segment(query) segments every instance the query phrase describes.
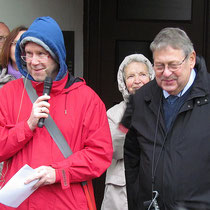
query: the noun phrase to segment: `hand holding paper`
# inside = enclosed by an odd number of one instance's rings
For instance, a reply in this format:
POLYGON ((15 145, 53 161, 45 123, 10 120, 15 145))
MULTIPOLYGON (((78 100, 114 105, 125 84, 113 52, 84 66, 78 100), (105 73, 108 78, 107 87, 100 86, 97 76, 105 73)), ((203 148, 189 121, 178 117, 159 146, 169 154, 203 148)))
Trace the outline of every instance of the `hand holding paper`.
POLYGON ((36 173, 35 173, 31 176, 25 181, 25 184, 28 184, 35 180, 39 180, 33 187, 33 189, 37 189, 37 188, 45 185, 54 184, 56 179, 55 169, 49 166, 41 166, 35 169, 36 173))
POLYGON ((34 169, 27 165, 24 165, 7 183, 0 191, 0 203, 1 203, 8 206, 16 208, 17 207, 27 198, 36 190, 32 188, 39 180, 34 180, 28 184, 25 184, 26 179, 31 176, 32 176, 36 173, 34 169))

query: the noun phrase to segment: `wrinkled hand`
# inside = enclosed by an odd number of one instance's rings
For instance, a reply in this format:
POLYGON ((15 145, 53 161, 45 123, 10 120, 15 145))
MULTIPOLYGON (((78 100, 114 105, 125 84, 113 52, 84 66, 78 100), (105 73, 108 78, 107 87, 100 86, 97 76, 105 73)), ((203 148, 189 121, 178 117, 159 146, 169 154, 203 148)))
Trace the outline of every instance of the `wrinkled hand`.
POLYGON ((46 95, 45 95, 38 97, 38 98, 33 104, 33 105, 32 109, 31 114, 27 122, 29 126, 32 131, 37 127, 38 122, 40 118, 47 118, 49 113, 49 110, 50 104, 46 101, 50 99, 50 96, 46 95))
POLYGON ((36 189, 42 186, 47 185, 54 184, 56 179, 55 169, 49 166, 41 166, 35 169, 35 171, 36 173, 32 176, 28 178, 25 182, 25 184, 28 184, 33 181, 39 179, 39 180, 33 187, 33 189, 36 189))

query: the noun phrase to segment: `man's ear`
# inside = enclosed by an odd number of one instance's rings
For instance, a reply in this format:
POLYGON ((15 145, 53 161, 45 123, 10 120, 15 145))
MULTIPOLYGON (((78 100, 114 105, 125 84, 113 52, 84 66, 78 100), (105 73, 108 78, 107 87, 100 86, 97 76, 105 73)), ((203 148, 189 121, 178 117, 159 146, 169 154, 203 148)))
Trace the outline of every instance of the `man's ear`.
POLYGON ((196 61, 196 52, 194 51, 190 54, 189 58, 190 64, 190 69, 193 69, 195 65, 196 61))

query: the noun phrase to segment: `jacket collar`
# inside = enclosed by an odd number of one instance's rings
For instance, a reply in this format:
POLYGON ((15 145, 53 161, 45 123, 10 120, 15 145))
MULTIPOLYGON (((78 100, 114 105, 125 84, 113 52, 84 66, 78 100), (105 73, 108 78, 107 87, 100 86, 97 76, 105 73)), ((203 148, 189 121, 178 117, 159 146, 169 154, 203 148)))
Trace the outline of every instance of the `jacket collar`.
POLYGON ((197 72, 197 74, 194 83, 192 87, 192 90, 189 99, 200 97, 203 97, 210 93, 208 82, 209 78, 206 66, 205 61, 201 56, 197 56, 196 59, 196 63, 195 68, 197 72))
MULTIPOLYGON (((187 103, 185 103, 180 111, 184 111, 192 108, 194 101, 197 105, 201 105, 208 102, 207 94, 209 94, 209 86, 208 81, 209 77, 207 71, 207 70, 204 59, 201 57, 197 57, 196 59, 196 63, 195 68, 197 72, 196 77, 192 86, 191 92, 188 99, 187 103), (195 97, 195 100, 191 100, 194 99, 195 97)), ((163 93, 162 89, 157 85, 156 79, 152 80, 152 81, 145 85, 141 88, 143 90, 145 87, 144 97, 145 103, 147 103, 152 112, 157 116, 161 109, 163 93)), ((159 118, 159 119, 163 128, 164 128, 164 122, 163 117, 160 113, 159 118)))
MULTIPOLYGON (((50 94, 51 96, 53 95, 57 95, 61 93, 66 93, 72 90, 77 88, 82 85, 86 84, 84 80, 83 79, 77 80, 79 79, 74 79, 74 83, 73 81, 70 86, 66 87, 66 85, 68 82, 68 78, 72 76, 67 73, 65 76, 65 77, 58 81, 53 81, 53 82, 50 94)), ((41 82, 31 81, 33 86, 36 91, 38 96, 41 96, 43 94, 44 82, 41 82)))
MULTIPOLYGON (((158 106, 156 105, 159 105, 163 95, 162 90, 158 85, 156 81, 156 79, 155 79, 148 83, 148 86, 151 86, 146 89, 147 90, 145 94, 144 95, 144 99, 146 103, 151 103, 149 104, 150 108, 155 112, 153 113, 157 113, 158 109, 158 106)), ((143 87, 142 88, 143 90, 143 87)))
MULTIPOLYGON (((208 80, 209 79, 207 70, 206 66, 205 61, 201 56, 197 56, 196 58, 196 62, 195 69, 197 73, 196 76, 194 83, 192 84, 192 88, 191 93, 189 99, 206 96, 210 91, 209 89, 208 80)), ((147 88, 146 94, 144 96, 145 101, 147 102, 151 101, 152 103, 151 105, 152 107, 154 103, 154 107, 153 108, 157 107, 157 104, 159 104, 160 99, 162 96, 163 95, 162 90, 158 85, 156 81, 156 79, 155 79, 149 83, 152 83, 147 85, 150 85, 150 88, 147 88)))

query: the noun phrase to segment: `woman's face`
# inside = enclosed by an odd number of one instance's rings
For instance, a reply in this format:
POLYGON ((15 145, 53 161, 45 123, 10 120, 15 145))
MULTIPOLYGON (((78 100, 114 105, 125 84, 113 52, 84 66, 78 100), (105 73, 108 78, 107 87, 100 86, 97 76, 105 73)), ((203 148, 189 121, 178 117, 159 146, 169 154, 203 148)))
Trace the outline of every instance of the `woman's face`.
POLYGON ((146 64, 139 62, 135 62, 137 61, 130 63, 129 65, 125 67, 124 71, 125 75, 125 80, 126 86, 130 94, 134 94, 136 90, 140 88, 145 84, 150 81, 149 73, 146 64))
POLYGON ((11 44, 10 51, 10 58, 12 62, 12 63, 16 63, 15 54, 15 52, 16 44, 20 37, 25 31, 24 29, 24 31, 20 31, 11 44))

